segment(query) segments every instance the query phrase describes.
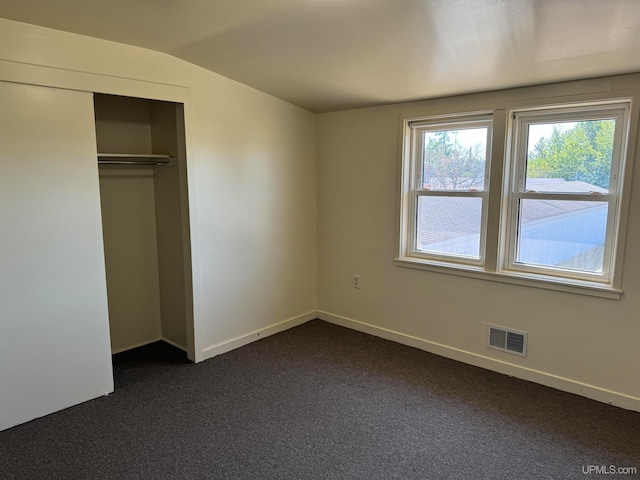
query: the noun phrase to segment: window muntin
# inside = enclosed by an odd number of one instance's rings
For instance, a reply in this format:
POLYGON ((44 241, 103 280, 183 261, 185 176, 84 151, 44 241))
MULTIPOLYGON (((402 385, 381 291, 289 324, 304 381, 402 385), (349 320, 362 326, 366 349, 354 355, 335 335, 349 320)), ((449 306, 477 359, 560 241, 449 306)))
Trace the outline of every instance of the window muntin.
POLYGON ((611 286, 615 256, 615 243, 619 221, 619 190, 623 164, 622 157, 627 111, 627 107, 613 104, 556 109, 514 112, 511 131, 513 148, 510 165, 514 174, 507 185, 511 186, 507 192, 509 207, 503 221, 507 225, 508 249, 503 270, 596 282, 611 286))
POLYGON ((411 223, 408 249, 410 256, 444 262, 476 264, 483 264, 485 241, 487 206, 489 151, 491 136, 491 119, 486 116, 430 122, 424 121, 410 124, 413 172, 410 210, 411 223))

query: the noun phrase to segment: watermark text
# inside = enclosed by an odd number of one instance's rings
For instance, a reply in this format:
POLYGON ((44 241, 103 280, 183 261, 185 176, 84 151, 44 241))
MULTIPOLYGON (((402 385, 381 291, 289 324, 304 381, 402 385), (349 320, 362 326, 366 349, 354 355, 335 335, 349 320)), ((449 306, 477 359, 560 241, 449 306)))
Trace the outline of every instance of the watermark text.
POLYGON ((586 475, 594 474, 603 475, 637 475, 638 471, 638 467, 624 467, 613 465, 582 465, 582 473, 586 475))

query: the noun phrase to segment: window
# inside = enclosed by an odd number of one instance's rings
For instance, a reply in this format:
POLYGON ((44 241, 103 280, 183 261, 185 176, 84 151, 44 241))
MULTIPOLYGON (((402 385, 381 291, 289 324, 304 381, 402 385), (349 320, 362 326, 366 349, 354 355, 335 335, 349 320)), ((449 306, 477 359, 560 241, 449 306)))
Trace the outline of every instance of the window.
POLYGON ((510 180, 508 212, 506 216, 508 247, 504 269, 592 281, 610 285, 614 258, 623 162, 622 148, 627 107, 614 104, 610 106, 588 107, 542 111, 513 112, 512 141, 512 174, 510 180))
POLYGON ((587 293, 597 291, 618 292, 620 276, 615 275, 621 216, 622 195, 630 102, 618 100, 559 106, 539 106, 455 116, 404 118, 404 130, 400 247, 396 264, 543 287, 587 293), (494 117, 500 119, 498 128, 494 128, 494 117))
POLYGON ((488 183, 488 163, 491 132, 491 118, 484 116, 442 121, 411 122, 412 135, 411 157, 415 174, 412 183, 410 205, 410 216, 415 219, 414 229, 411 233, 410 255, 421 258, 482 265, 484 256, 488 183))

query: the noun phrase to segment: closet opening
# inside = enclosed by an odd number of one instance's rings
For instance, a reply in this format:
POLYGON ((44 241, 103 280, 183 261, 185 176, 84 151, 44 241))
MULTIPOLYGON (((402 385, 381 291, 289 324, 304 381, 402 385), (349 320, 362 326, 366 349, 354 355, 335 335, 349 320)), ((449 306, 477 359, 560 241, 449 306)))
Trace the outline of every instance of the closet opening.
POLYGON ((193 318, 187 184, 185 133, 184 128, 184 105, 179 103, 94 93, 94 103, 107 290, 112 355, 162 341, 184 352, 184 358, 194 359, 193 342, 193 318))

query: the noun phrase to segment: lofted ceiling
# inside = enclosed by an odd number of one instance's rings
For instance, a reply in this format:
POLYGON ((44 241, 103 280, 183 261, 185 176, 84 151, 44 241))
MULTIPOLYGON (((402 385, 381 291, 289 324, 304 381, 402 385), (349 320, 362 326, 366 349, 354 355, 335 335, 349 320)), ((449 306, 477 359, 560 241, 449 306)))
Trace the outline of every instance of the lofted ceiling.
POLYGON ((142 47, 170 54, 315 112, 323 112, 511 87, 640 71, 640 0, 106 0, 0 0, 0 17, 142 47))

